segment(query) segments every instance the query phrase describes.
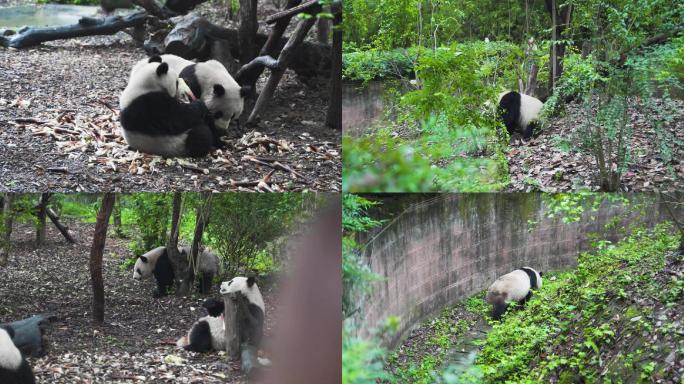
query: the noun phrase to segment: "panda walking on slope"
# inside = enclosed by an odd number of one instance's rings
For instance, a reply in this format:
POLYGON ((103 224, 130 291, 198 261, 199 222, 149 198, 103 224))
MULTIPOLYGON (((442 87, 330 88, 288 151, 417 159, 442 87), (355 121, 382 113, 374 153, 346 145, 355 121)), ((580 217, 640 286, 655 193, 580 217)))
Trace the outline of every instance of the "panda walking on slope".
POLYGON ((499 277, 488 289, 486 299, 487 302, 492 305, 492 318, 499 321, 504 313, 505 313, 510 302, 524 303, 530 299, 532 295, 532 291, 541 288, 542 284, 542 273, 535 270, 529 267, 523 267, 499 277))
POLYGON ((501 116, 509 134, 518 131, 522 132, 523 138, 526 141, 532 138, 536 125, 536 121, 543 107, 543 103, 538 99, 534 97, 513 91, 507 91, 500 94, 498 105, 501 112, 501 116))

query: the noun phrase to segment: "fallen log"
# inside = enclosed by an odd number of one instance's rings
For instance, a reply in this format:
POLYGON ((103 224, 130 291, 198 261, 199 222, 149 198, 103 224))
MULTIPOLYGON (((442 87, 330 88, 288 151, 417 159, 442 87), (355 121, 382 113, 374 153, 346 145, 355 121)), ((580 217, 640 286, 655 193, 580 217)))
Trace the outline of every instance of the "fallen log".
MULTIPOLYGON (((197 59, 201 61, 213 58, 214 54, 212 47, 219 45, 224 49, 229 48, 229 53, 234 58, 242 57, 239 42, 239 35, 237 30, 225 28, 212 24, 203 18, 192 13, 179 19, 174 29, 164 41, 163 53, 174 54, 189 59, 197 59), (187 23, 192 19, 192 28, 188 28, 187 23), (222 44, 213 44, 217 39, 222 44), (184 18, 189 21, 181 23, 184 18)), ((307 77, 320 76, 329 77, 331 65, 331 46, 314 42, 305 42, 294 49, 292 60, 287 66, 299 75, 307 77)), ((287 42, 287 39, 281 37, 277 39, 273 39, 268 50, 272 56, 281 51, 287 42)), ((256 45, 261 51, 260 56, 264 56, 265 44, 270 37, 263 34, 257 34, 255 39, 256 45)), ((242 81, 249 81, 246 75, 242 80, 235 79, 241 84, 249 84, 242 81)), ((257 77, 262 71, 257 71, 257 77)), ((250 75, 254 71, 249 71, 250 75)))
POLYGON ((20 29, 16 34, 8 36, 0 36, 0 46, 15 48, 19 49, 37 45, 43 42, 85 36, 113 34, 126 28, 134 27, 143 25, 148 17, 147 12, 137 12, 124 16, 110 16, 103 18, 97 18, 85 17, 81 18, 77 24, 57 27, 29 27, 20 29))
POLYGON ((45 328, 50 321, 54 320, 55 316, 50 314, 39 314, 26 319, 4 324, 0 324, 0 327, 10 327, 14 330, 13 342, 22 353, 34 357, 40 357, 44 355, 46 351, 47 343, 44 337, 45 328))
POLYGON ((58 229, 68 242, 73 244, 78 242, 76 240, 70 232, 67 226, 63 225, 59 220, 58 216, 52 208, 47 208, 46 213, 53 223, 58 229))

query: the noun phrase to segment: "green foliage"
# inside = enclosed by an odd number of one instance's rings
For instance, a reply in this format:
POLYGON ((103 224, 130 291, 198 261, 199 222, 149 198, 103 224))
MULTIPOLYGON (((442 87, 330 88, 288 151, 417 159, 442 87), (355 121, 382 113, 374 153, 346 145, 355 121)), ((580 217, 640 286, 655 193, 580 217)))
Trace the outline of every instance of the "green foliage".
POLYGON ((130 215, 133 219, 132 223, 137 230, 135 240, 130 247, 133 255, 140 255, 158 246, 167 244, 169 226, 172 210, 173 195, 166 193, 138 193, 129 195, 127 199, 128 206, 131 211, 130 215))
POLYGON ((414 72, 414 66, 417 55, 417 48, 409 48, 407 49, 396 49, 388 51, 373 49, 343 53, 343 80, 349 80, 366 82, 375 79, 391 78, 398 77, 407 76, 414 72))
POLYGON ((366 232, 380 225, 384 222, 370 218, 366 215, 366 211, 377 203, 352 194, 343 194, 343 211, 342 224, 343 228, 342 251, 342 311, 345 318, 354 314, 358 309, 358 302, 365 295, 369 293, 371 288, 370 283, 382 279, 379 275, 372 272, 363 257, 361 247, 356 241, 356 233, 366 232))
POLYGON ((265 251, 268 247, 269 243, 285 233, 296 220, 302 217, 305 212, 311 213, 307 207, 316 206, 317 197, 313 194, 303 193, 264 194, 256 198, 252 194, 238 193, 213 194, 210 224, 205 230, 206 242, 217 254, 221 255, 225 267, 224 272, 229 276, 250 271, 267 272, 277 268, 272 255, 265 251))
POLYGON ((530 383, 594 381, 599 377, 623 379, 639 375, 645 379, 652 379, 657 367, 663 364, 654 350, 641 350, 636 361, 643 360, 661 361, 653 365, 624 365, 599 359, 605 351, 616 350, 616 330, 621 330, 623 335, 632 332, 637 334, 649 329, 655 329, 651 321, 657 321, 651 316, 643 317, 637 308, 631 307, 633 295, 670 296, 663 292, 662 284, 652 278, 655 273, 663 268, 666 255, 677 246, 677 239, 670 225, 659 225, 653 231, 635 230, 632 236, 619 243, 580 256, 577 270, 545 276, 543 287, 523 309, 507 312, 501 322, 496 322, 487 337, 477 362, 484 375, 484 382, 523 382, 530 383), (628 297, 623 293, 627 290, 634 292, 628 297))
POLYGON ((37 3, 42 4, 54 3, 59 4, 85 5, 98 5, 100 4, 100 0, 37 0, 37 3))
POLYGON ((384 369, 384 360, 387 353, 385 349, 379 346, 379 336, 374 334, 369 339, 364 339, 354 336, 353 329, 346 321, 343 328, 342 369, 342 384, 371 384, 375 383, 379 380, 387 380, 391 377, 384 369))

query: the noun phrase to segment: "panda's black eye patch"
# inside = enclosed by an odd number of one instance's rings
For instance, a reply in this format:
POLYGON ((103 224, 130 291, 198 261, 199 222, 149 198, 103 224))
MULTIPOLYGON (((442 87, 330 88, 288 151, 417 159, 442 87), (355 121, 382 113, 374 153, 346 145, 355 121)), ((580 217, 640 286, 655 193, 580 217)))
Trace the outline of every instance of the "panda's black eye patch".
POLYGON ((160 76, 164 75, 168 72, 169 68, 167 63, 161 63, 157 68, 156 72, 158 76, 160 76))
POLYGON ((214 119, 219 119, 223 117, 223 113, 222 111, 218 111, 214 113, 214 119))
POLYGON ((224 95, 225 94, 225 90, 223 86, 219 84, 215 84, 213 87, 213 91, 215 96, 218 97, 220 97, 224 95))

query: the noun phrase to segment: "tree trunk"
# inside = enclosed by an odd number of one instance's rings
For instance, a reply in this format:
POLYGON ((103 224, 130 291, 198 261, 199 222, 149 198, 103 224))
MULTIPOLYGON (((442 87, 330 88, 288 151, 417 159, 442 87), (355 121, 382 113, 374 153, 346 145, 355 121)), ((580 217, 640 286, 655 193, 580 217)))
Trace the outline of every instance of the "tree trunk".
POLYGON ((193 240, 191 247, 190 254, 188 258, 190 267, 184 279, 187 283, 188 291, 190 290, 193 284, 195 276, 197 272, 198 258, 200 251, 200 247, 204 230, 208 224, 211 208, 212 194, 209 192, 203 192, 200 204, 197 208, 196 219, 196 223, 193 240))
POLYGON ((3 229, 2 240, 0 244, 0 266, 6 265, 9 256, 11 244, 11 235, 13 223, 13 217, 12 206, 13 194, 5 193, 3 200, 3 207, 2 211, 3 219, 3 229))
POLYGON ((239 35, 240 57, 240 64, 243 65, 249 62, 257 56, 256 34, 258 30, 257 11, 257 0, 240 0, 239 17, 240 21, 238 33, 239 35))
POLYGON ((279 82, 292 59, 297 48, 303 41, 308 32, 315 23, 315 19, 312 18, 308 19, 302 19, 299 23, 281 52, 277 60, 278 63, 277 68, 272 70, 270 76, 255 105, 248 119, 248 124, 254 122, 262 109, 266 106, 268 101, 272 96, 279 82))
POLYGON ((187 267, 187 258, 180 254, 178 247, 179 228, 181 216, 183 200, 183 196, 181 192, 174 192, 173 209, 172 215, 171 232, 166 245, 167 250, 167 254, 172 264, 174 271, 175 286, 176 290, 176 295, 182 296, 183 291, 187 292, 187 287, 185 289, 182 277, 186 274, 187 267))
POLYGON ((116 195, 115 197, 115 201, 113 211, 113 222, 117 236, 121 236, 122 232, 121 206, 121 195, 116 195))
POLYGON ((549 89, 553 92, 557 82, 560 78, 562 74, 562 63, 565 51, 565 44, 559 43, 563 32, 570 24, 573 8, 573 4, 567 4, 559 15, 556 0, 546 0, 547 9, 550 14, 552 23, 552 43, 550 47, 550 53, 549 89))
POLYGON ((105 193, 97 217, 90 254, 90 261, 89 265, 93 294, 93 319, 96 324, 102 324, 104 320, 105 301, 102 265, 103 261, 103 254, 106 238, 109 219, 113 208, 115 197, 114 193, 105 193))
POLYGON ((329 18, 319 17, 317 21, 316 27, 317 37, 317 41, 322 44, 329 44, 330 24, 329 18))
POLYGON ((225 346, 228 357, 232 360, 236 360, 240 358, 240 343, 239 336, 240 332, 238 319, 240 318, 238 313, 240 307, 237 303, 239 292, 223 295, 225 309, 224 310, 225 338, 225 346))
POLYGON ((46 222, 47 212, 46 214, 47 206, 49 201, 50 193, 43 193, 40 198, 39 203, 37 207, 37 217, 38 219, 36 237, 36 246, 39 247, 42 245, 45 240, 46 226, 46 222))
POLYGON ((341 2, 335 2, 331 3, 331 11, 334 17, 333 22, 333 40, 331 56, 330 93, 326 122, 328 127, 338 130, 342 130, 342 82, 341 80, 342 74, 342 9, 341 2))

